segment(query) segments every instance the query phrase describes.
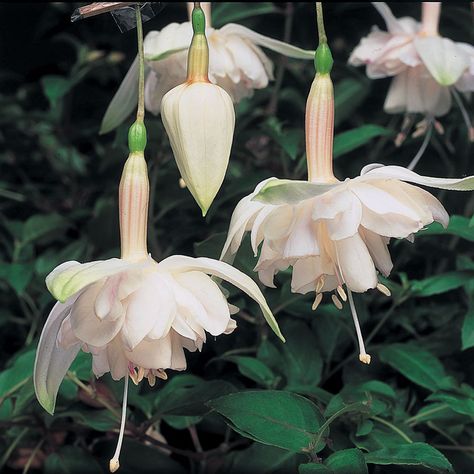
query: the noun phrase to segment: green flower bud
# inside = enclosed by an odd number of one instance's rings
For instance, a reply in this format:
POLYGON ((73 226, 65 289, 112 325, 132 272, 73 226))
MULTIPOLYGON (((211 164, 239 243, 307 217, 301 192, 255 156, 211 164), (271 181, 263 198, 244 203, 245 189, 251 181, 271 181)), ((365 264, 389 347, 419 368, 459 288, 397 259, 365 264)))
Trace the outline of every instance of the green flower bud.
POLYGON ((333 64, 333 60, 331 52, 329 47, 327 43, 321 43, 316 50, 314 63, 315 65, 316 72, 322 74, 329 74, 332 68, 333 64))
POLYGON ((147 142, 147 137, 146 128, 143 122, 136 122, 129 128, 128 139, 129 150, 131 153, 136 152, 144 152, 147 142))

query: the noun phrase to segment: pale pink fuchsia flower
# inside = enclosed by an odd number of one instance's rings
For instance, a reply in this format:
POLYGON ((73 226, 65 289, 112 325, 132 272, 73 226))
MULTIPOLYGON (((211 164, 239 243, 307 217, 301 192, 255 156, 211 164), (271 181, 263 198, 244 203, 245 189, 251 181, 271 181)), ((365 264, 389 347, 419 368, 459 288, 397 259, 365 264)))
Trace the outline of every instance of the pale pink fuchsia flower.
MULTIPOLYGON (((372 2, 385 21, 388 31, 381 31, 374 26, 372 32, 359 43, 350 56, 349 63, 356 66, 365 65, 367 76, 372 79, 387 77, 393 78, 384 106, 385 111, 389 113, 407 112, 412 113, 421 113, 430 118, 445 115, 451 107, 451 95, 453 95, 462 108, 462 103, 456 91, 467 92, 474 90, 474 47, 467 43, 455 42, 448 38, 441 37, 438 32, 438 26, 441 6, 441 2, 422 2, 422 19, 421 23, 410 17, 396 19, 387 5, 382 2, 372 2)), ((463 107, 463 117, 471 130, 471 124, 463 107)))
MULTIPOLYGON (((265 88, 273 77, 273 64, 260 47, 264 47, 289 57, 300 59, 312 59, 315 51, 306 51, 278 40, 267 37, 241 25, 230 23, 218 29, 211 27, 210 6, 204 2, 200 4, 206 13, 206 34, 209 46, 209 81, 223 88, 235 102, 252 95, 254 90, 265 88)), ((160 113, 162 97, 173 88, 186 81, 187 73, 187 60, 188 50, 193 34, 192 23, 190 21, 183 23, 171 23, 160 31, 152 31, 147 34, 144 45, 147 64, 145 95, 146 109, 155 114, 160 113)), ((136 59, 109 106, 102 122, 101 132, 105 133, 115 128, 131 113, 136 105, 136 80, 138 72, 138 62, 136 59)))
MULTIPOLYGON (((237 326, 231 315, 239 310, 228 303, 220 286, 209 275, 222 279, 241 289, 257 302, 265 317, 280 338, 284 340, 276 322, 259 288, 251 278, 225 263, 207 258, 194 258, 176 255, 156 263, 147 252, 146 239, 149 187, 146 164, 142 151, 132 151, 125 165, 120 184, 119 195, 121 245, 121 257, 81 264, 74 261, 61 264, 48 275, 46 282, 48 289, 58 301, 52 310, 43 329, 38 346, 34 372, 34 384, 38 400, 48 412, 53 413, 58 389, 72 362, 81 349, 92 354, 94 374, 98 377, 109 372, 114 380, 130 377, 136 384, 144 378, 153 386, 157 377, 167 379, 167 369, 182 371, 187 367, 184 349, 191 351, 201 350, 207 332, 214 336, 231 333, 237 326)), ((125 384, 122 426, 116 453, 109 464, 112 472, 118 469, 118 459, 123 435, 128 383, 125 384)))
POLYGON ((260 255, 255 268, 263 284, 273 287, 274 274, 292 266, 291 291, 299 293, 315 292, 314 309, 320 304, 324 292, 333 292, 332 299, 337 308, 343 307, 340 299, 349 301, 360 344, 360 361, 370 363, 370 357, 365 350, 351 292, 363 292, 376 287, 382 292, 389 295, 388 289, 380 283, 378 273, 388 276, 393 266, 387 245, 391 238, 405 238, 411 240, 414 234, 435 220, 446 227, 449 219, 447 212, 439 201, 428 192, 408 183, 412 183, 439 188, 461 190, 474 189, 474 177, 451 179, 425 177, 398 166, 369 165, 363 168, 359 177, 340 181, 333 174, 332 159, 334 103, 332 83, 329 74, 317 73, 307 100, 306 113, 306 147, 308 170, 308 181, 294 181, 271 178, 259 184, 253 193, 240 201, 234 211, 221 258, 226 259, 237 251, 246 232, 250 232, 252 248, 256 256, 260 245, 260 255))

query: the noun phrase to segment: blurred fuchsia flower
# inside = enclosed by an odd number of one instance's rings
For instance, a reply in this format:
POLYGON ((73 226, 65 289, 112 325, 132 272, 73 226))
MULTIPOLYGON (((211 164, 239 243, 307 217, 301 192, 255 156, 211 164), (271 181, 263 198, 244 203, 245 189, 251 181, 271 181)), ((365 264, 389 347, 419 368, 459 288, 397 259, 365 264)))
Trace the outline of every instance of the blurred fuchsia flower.
MULTIPOLYGON (((209 79, 211 83, 219 85, 228 93, 234 102, 238 102, 243 98, 251 96, 254 90, 265 88, 273 77, 273 64, 259 46, 262 46, 292 58, 303 59, 312 59, 315 51, 307 51, 257 33, 241 25, 230 23, 219 29, 211 28, 210 3, 202 2, 201 6, 206 13, 206 34, 209 46, 209 79)), ((147 65, 145 96, 146 109, 155 114, 160 113, 162 97, 171 89, 187 80, 187 61, 188 49, 193 36, 192 23, 189 21, 184 23, 171 23, 160 31, 150 31, 145 38, 144 48, 147 65)), ((107 110, 101 126, 101 133, 106 133, 119 125, 133 110, 136 105, 136 83, 138 71, 138 61, 135 60, 107 110)))
POLYGON ((387 5, 382 2, 372 2, 385 21, 388 32, 380 31, 375 25, 372 32, 359 43, 350 56, 349 63, 355 66, 366 65, 367 76, 372 79, 389 77, 393 78, 384 106, 385 111, 389 113, 423 113, 431 123, 434 117, 445 115, 451 108, 451 95, 458 102, 471 137, 474 141, 474 134, 469 117, 457 91, 466 92, 474 91, 474 47, 469 44, 450 40, 439 35, 438 30, 441 2, 422 2, 422 19, 421 24, 411 17, 395 18, 387 5))
MULTIPOLYGON (((259 288, 252 279, 226 263, 207 258, 194 258, 176 255, 156 263, 148 253, 146 245, 149 186, 146 164, 143 153, 146 134, 142 123, 131 127, 130 154, 124 167, 119 190, 121 257, 81 264, 74 261, 61 264, 48 275, 46 283, 51 293, 58 301, 52 310, 43 329, 38 346, 34 372, 34 384, 38 400, 49 413, 53 413, 58 389, 72 362, 81 349, 92 354, 93 372, 98 378, 109 371, 114 381, 130 377, 136 384, 144 378, 153 386, 156 378, 167 379, 166 369, 183 370, 187 367, 184 349, 191 351, 200 350, 206 339, 206 331, 214 336, 231 333, 237 326, 231 315, 239 310, 228 303, 219 284, 211 279, 211 275, 235 285, 256 301, 273 330, 284 341, 276 322, 259 288), (141 146, 133 146, 136 134, 141 146)), ((126 381, 121 433, 116 453, 111 461, 110 468, 112 472, 118 469, 118 459, 124 427, 128 384, 126 381)))
POLYGON ((245 233, 249 230, 253 250, 256 256, 261 243, 259 259, 255 268, 263 284, 272 287, 275 274, 292 266, 291 291, 298 293, 315 292, 314 311, 322 300, 323 292, 333 292, 332 300, 339 309, 343 306, 340 299, 349 301, 360 345, 360 361, 370 363, 370 356, 366 353, 351 292, 363 292, 376 287, 383 293, 389 295, 389 290, 379 282, 378 272, 387 277, 393 267, 388 248, 390 238, 413 239, 413 235, 426 225, 436 221, 446 227, 449 219, 447 212, 439 201, 429 193, 407 182, 446 189, 463 190, 474 189, 474 177, 459 179, 448 179, 424 177, 402 167, 373 164, 364 167, 359 177, 340 181, 334 176, 332 162, 334 104, 333 87, 330 75, 332 60, 327 44, 320 45, 316 53, 317 72, 306 104, 306 150, 308 170, 308 181, 279 180, 271 178, 259 184, 253 193, 243 198, 234 210, 221 258, 227 259, 238 250, 245 233))

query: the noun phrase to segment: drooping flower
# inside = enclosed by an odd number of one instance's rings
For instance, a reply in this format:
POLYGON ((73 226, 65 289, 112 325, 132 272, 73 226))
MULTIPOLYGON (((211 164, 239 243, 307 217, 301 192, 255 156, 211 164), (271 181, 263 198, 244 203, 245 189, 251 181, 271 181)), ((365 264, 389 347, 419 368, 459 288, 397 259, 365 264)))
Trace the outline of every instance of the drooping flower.
MULTIPOLYGON (((230 283, 246 293, 257 302, 265 318, 279 337, 284 339, 262 293, 252 279, 226 263, 207 258, 194 258, 178 255, 171 256, 159 262, 154 261, 147 251, 147 223, 149 192, 149 183, 144 151, 146 144, 146 131, 143 121, 143 67, 141 67, 137 120, 129 130, 129 156, 124 166, 119 188, 119 205, 121 257, 86 263, 72 261, 61 264, 48 275, 46 282, 48 289, 58 301, 49 315, 38 343, 34 372, 34 387, 39 402, 48 412, 53 413, 60 384, 80 350, 91 353, 93 373, 98 377, 109 372, 114 380, 125 378, 121 428, 116 452, 110 462, 110 471, 115 472, 119 467, 119 455, 124 433, 129 376, 136 384, 146 377, 151 386, 157 378, 167 379, 166 369, 183 370, 187 367, 184 349, 191 351, 201 350, 207 332, 214 336, 231 333, 236 327, 236 322, 230 317, 239 309, 229 304, 219 284, 212 280, 210 275, 230 283)), ((140 8, 136 6, 139 43, 141 36, 140 8)))
POLYGON ((464 92, 474 91, 474 47, 467 43, 455 42, 439 35, 438 30, 441 2, 422 2, 422 19, 421 23, 410 17, 396 19, 387 5, 382 2, 372 2, 382 16, 387 26, 387 31, 381 31, 375 26, 369 35, 362 39, 349 58, 349 63, 356 66, 365 65, 367 76, 372 79, 393 77, 384 106, 385 111, 389 113, 423 113, 427 118, 428 122, 432 122, 434 117, 442 116, 450 110, 452 94, 460 106, 472 137, 474 137, 470 121, 457 91, 464 92))
MULTIPOLYGON (((209 81, 223 88, 235 102, 252 95, 254 90, 265 88, 273 77, 273 64, 260 47, 264 47, 292 58, 301 59, 312 59, 315 51, 306 51, 281 41, 267 37, 238 24, 229 23, 219 29, 211 27, 210 3, 200 2, 206 17, 206 35, 209 47, 209 81)), ((171 23, 159 31, 150 31, 145 38, 145 55, 147 63, 147 72, 145 94, 145 102, 147 110, 155 114, 160 113, 163 96, 170 90, 187 80, 187 53, 193 34, 192 23, 189 21, 184 23, 171 23)), ((129 116, 136 104, 136 79, 138 72, 138 63, 136 59, 109 106, 102 122, 101 133, 106 133, 116 127, 129 116)))
POLYGON ((387 244, 391 238, 410 238, 426 225, 436 221, 446 227, 449 219, 447 212, 439 201, 428 192, 409 183, 448 189, 463 190, 474 189, 474 177, 451 179, 425 177, 398 166, 369 165, 363 168, 359 177, 340 181, 333 174, 332 160, 334 103, 332 82, 329 73, 333 62, 327 44, 319 45, 316 55, 317 73, 309 94, 306 107, 306 149, 309 181, 295 181, 270 178, 258 185, 253 193, 243 198, 234 210, 221 258, 228 259, 237 251, 246 232, 250 232, 252 247, 256 257, 260 245, 260 255, 255 268, 263 284, 274 288, 274 274, 292 266, 291 291, 299 293, 315 292, 313 311, 317 308, 325 292, 332 292, 332 300, 339 309, 343 306, 340 300, 349 301, 360 345, 360 361, 370 363, 370 356, 366 353, 351 292, 363 292, 375 287, 388 296, 390 291, 378 280, 378 272, 387 277, 393 267, 387 244))

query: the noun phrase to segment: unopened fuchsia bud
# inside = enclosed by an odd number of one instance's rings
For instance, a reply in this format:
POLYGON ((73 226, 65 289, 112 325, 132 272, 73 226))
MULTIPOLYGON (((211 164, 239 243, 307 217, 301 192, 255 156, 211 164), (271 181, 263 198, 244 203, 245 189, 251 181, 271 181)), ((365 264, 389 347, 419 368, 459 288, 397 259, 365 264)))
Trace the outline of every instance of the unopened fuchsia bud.
POLYGON ((223 182, 229 161, 235 122, 235 114, 232 100, 227 92, 219 86, 209 82, 208 74, 209 64, 209 53, 205 30, 205 14, 199 6, 195 6, 192 15, 192 23, 194 33, 188 55, 188 72, 186 82, 174 88, 162 98, 162 115, 163 123, 168 134, 175 159, 183 180, 205 215, 213 201, 223 182))

